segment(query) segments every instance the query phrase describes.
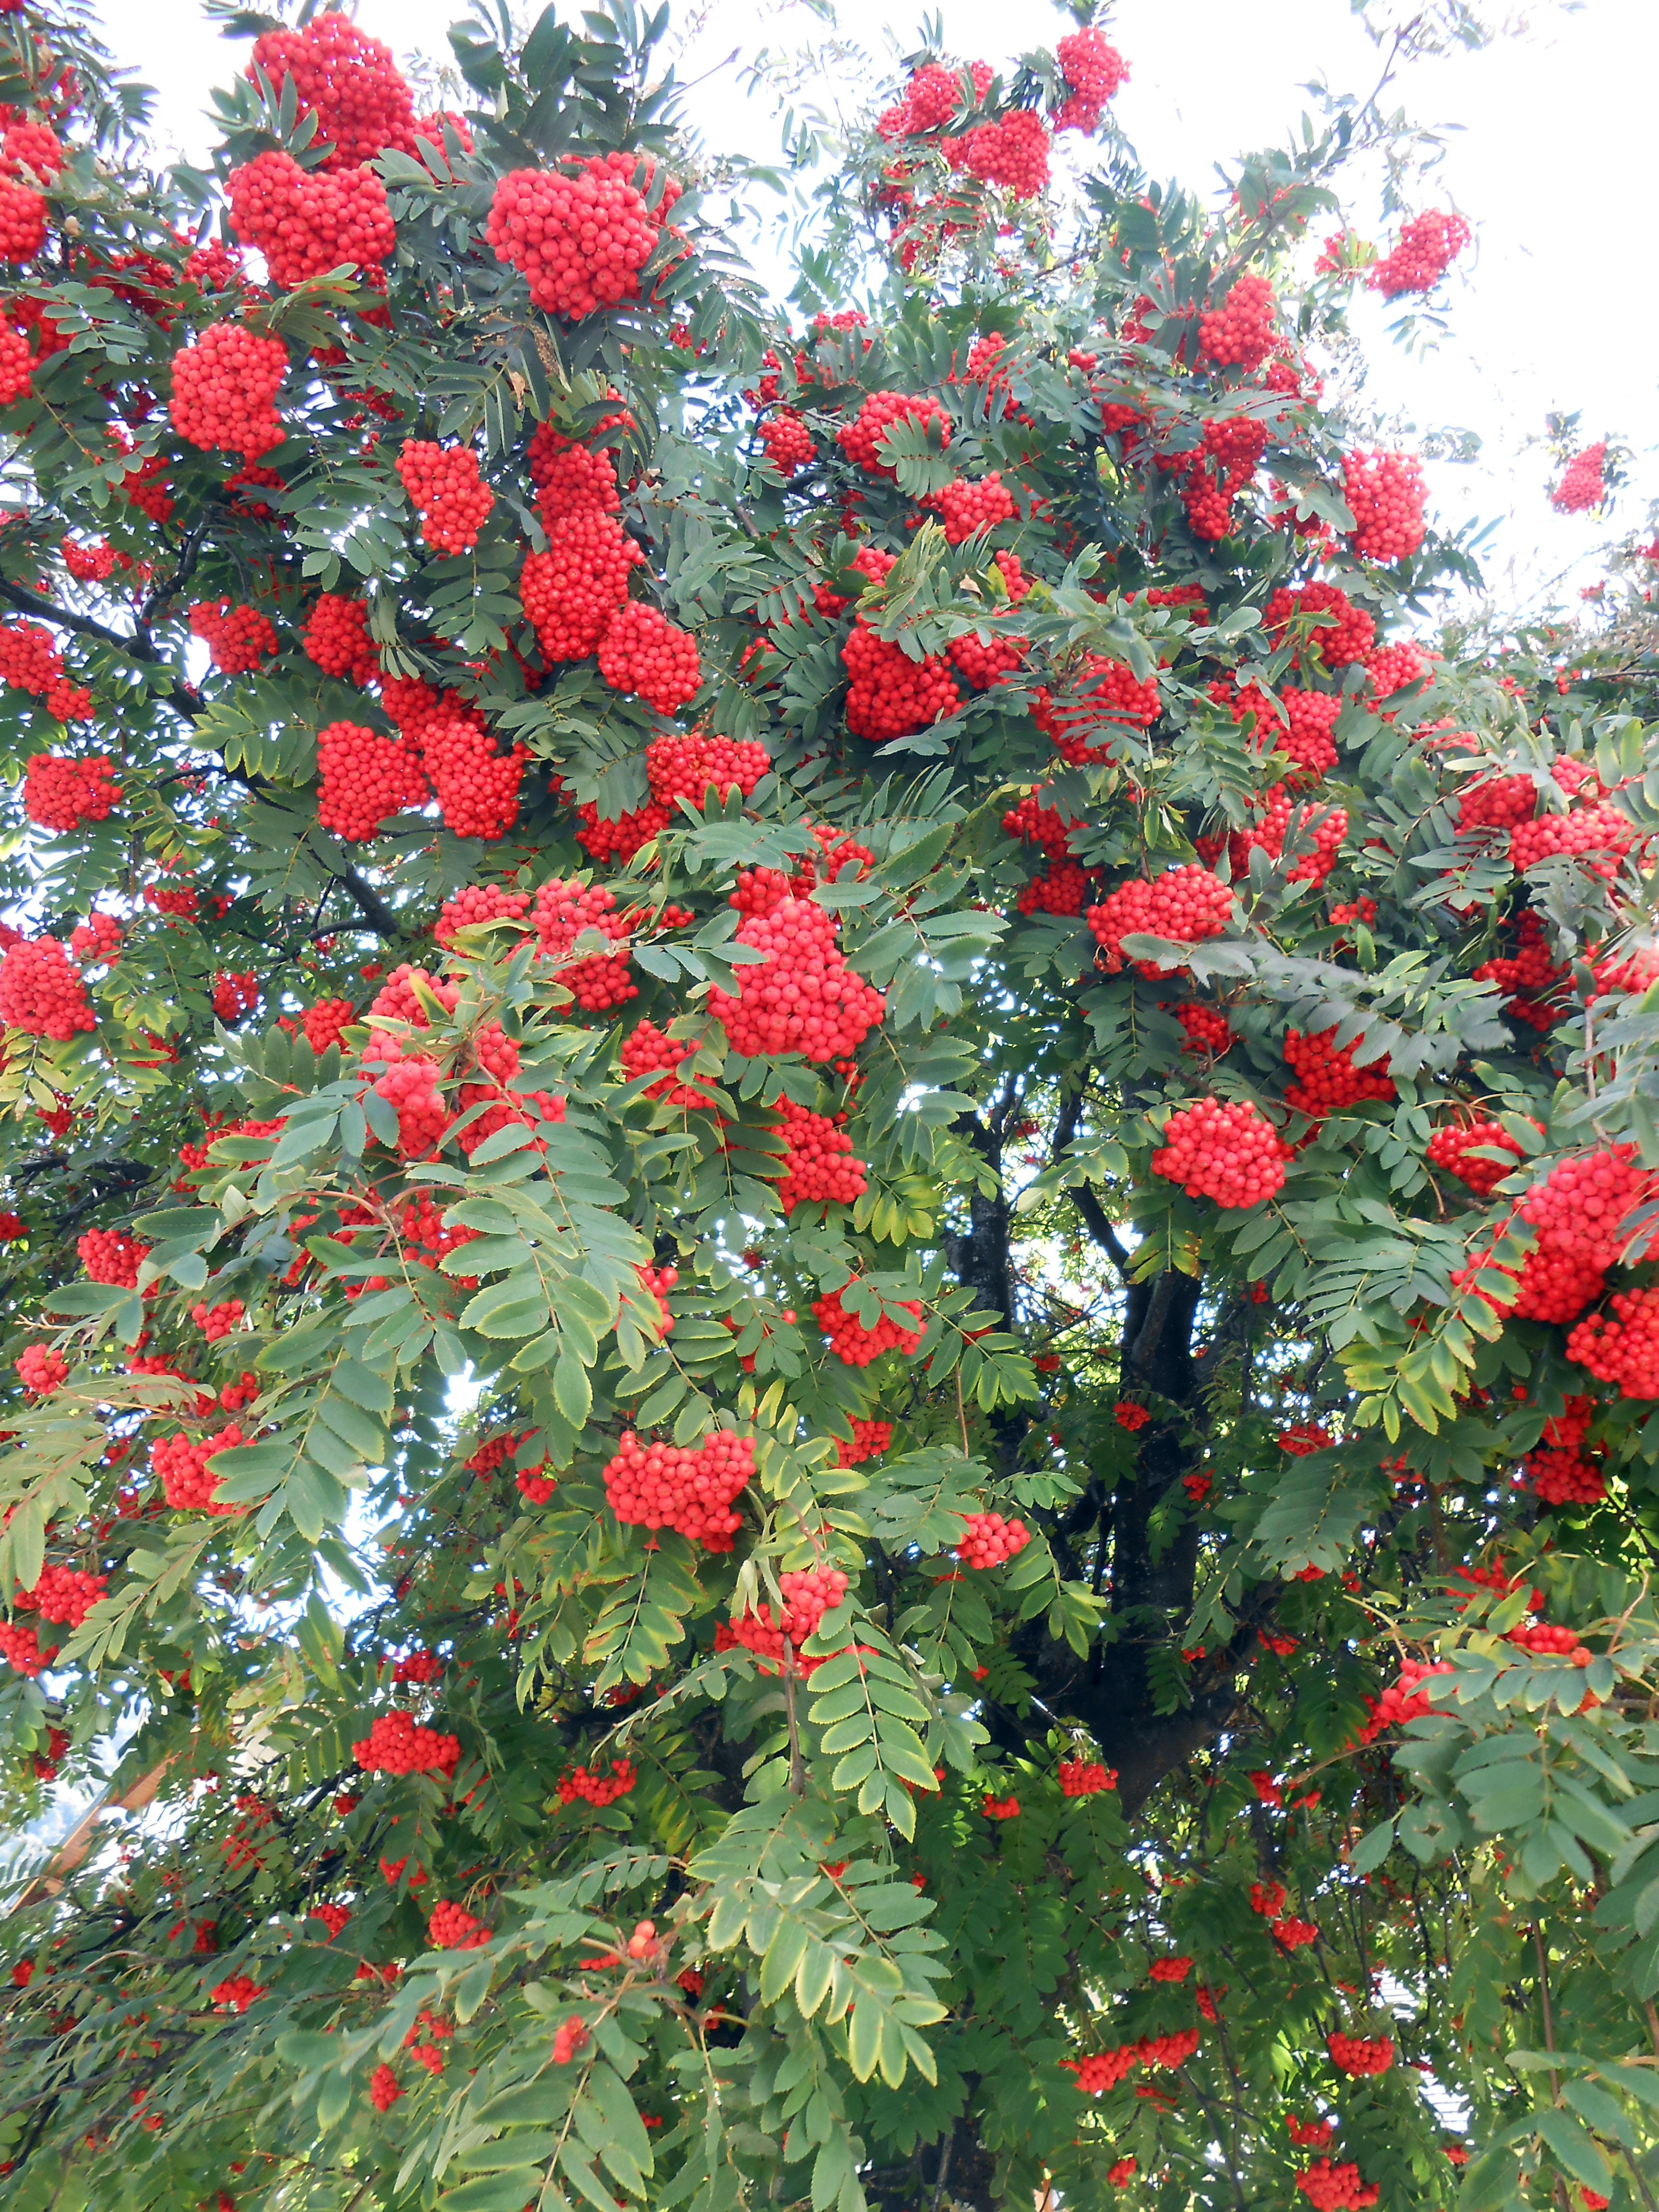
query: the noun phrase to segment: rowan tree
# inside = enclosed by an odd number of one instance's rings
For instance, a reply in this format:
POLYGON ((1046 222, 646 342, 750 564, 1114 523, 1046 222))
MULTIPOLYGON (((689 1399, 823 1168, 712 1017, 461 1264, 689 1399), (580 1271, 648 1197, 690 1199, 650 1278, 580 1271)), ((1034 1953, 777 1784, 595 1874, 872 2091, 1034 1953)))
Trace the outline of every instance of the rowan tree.
POLYGON ((5 1928, 3 2202, 21 2207, 810 2205, 1483 2206, 1653 2203, 1655 1604, 1659 1007, 1649 924, 1659 789, 1639 623, 1572 639, 1437 629, 1439 595, 1475 572, 1346 380, 1355 289, 1434 304, 1468 226, 1426 198, 1370 246, 1343 224, 1351 156, 1395 144, 1375 101, 1241 164, 1219 209, 1145 176, 1110 119, 1127 64, 1091 21, 1011 63, 919 51, 827 174, 790 323, 748 281, 634 9, 453 33, 458 104, 422 115, 389 54, 341 15, 244 15, 212 173, 151 167, 143 114, 77 13, 33 2, 0 23, 5 313, 0 726, 13 793, 0 988, 9 1449, 0 1458, 3 1808, 19 1872, 5 1928), (91 1808, 68 1837, 25 1834, 60 1781, 91 1808))

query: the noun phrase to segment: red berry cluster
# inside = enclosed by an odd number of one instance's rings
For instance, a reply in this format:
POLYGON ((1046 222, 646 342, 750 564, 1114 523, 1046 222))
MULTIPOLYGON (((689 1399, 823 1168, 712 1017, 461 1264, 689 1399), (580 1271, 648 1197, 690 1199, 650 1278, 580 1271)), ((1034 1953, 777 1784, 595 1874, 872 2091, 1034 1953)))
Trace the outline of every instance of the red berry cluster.
POLYGON ((1267 278, 1247 273, 1235 282, 1218 307, 1200 316, 1198 343, 1200 354, 1221 366, 1236 366, 1248 373, 1258 368, 1272 354, 1275 342, 1276 296, 1267 278))
POLYGON ((1078 2060, 1064 2059, 1058 2062, 1061 2068, 1074 2073, 1078 2090, 1083 2094, 1097 2095, 1115 2088, 1141 2063, 1140 2052, 1137 2045, 1130 2044, 1078 2060))
POLYGON ((641 1022, 621 1043, 620 1060, 624 1079, 631 1080, 654 1071, 662 1071, 659 1079, 647 1086, 642 1096, 653 1100, 665 1100, 671 1106, 686 1109, 706 1108, 714 1103, 710 1094, 692 1083, 682 1083, 676 1079, 680 1061, 696 1054, 695 1043, 674 1042, 649 1021, 641 1022))
POLYGON ((842 1291, 825 1294, 812 1304, 811 1313, 829 1340, 831 1352, 846 1364, 866 1368, 887 1350, 898 1348, 907 1358, 915 1353, 924 1333, 923 1310, 919 1302, 897 1301, 898 1310, 910 1314, 918 1325, 915 1331, 907 1331, 884 1310, 869 1328, 842 1304, 842 1291))
POLYGON ((0 1622, 0 1654, 14 1670, 31 1677, 38 1676, 56 1656, 58 1646, 43 1650, 39 1642, 38 1632, 32 1629, 20 1629, 9 1623, 0 1622))
POLYGON ((495 495, 480 479, 477 456, 470 447, 446 449, 428 441, 404 440, 396 464, 397 474, 420 519, 423 543, 442 554, 455 556, 471 549, 495 503, 495 495))
POLYGON ((1001 825, 1004 835, 1037 845, 1048 858, 1056 861, 1071 856, 1070 831, 1087 825, 1062 816, 1056 808, 1043 805, 1043 793, 1038 789, 1025 793, 1015 806, 1002 816, 1001 825))
POLYGON ((9 326, 0 326, 0 406, 10 406, 31 394, 34 357, 27 339, 9 326))
POLYGON ((830 913, 808 899, 785 899, 771 913, 752 917, 738 929, 738 942, 766 953, 765 963, 738 969, 738 991, 734 998, 715 986, 708 992, 708 1011, 724 1025, 730 1048, 753 1059, 796 1050, 809 1060, 823 1062, 852 1054, 884 1017, 886 1000, 848 968, 836 944, 836 924, 830 913))
POLYGON ((786 1097, 777 1101, 778 1121, 770 1126, 784 1140, 786 1148, 778 1184, 780 1202, 786 1213, 800 1205, 822 1203, 852 1204, 867 1189, 865 1164, 853 1157, 853 1140, 843 1131, 844 1115, 831 1118, 816 1114, 786 1097))
POLYGON ((1106 105, 1129 76, 1129 66, 1095 27, 1087 27, 1055 42, 1054 55, 1070 95, 1054 115, 1055 134, 1073 130, 1091 136, 1097 128, 1106 105))
POLYGON ((560 963, 559 981, 573 993, 576 1006, 585 1011, 604 1012, 637 995, 637 989, 627 975, 629 923, 617 912, 614 895, 603 888, 555 878, 542 886, 536 896, 533 921, 543 957, 560 963), (585 933, 597 934, 623 947, 608 954, 575 953, 576 942, 585 933))
POLYGON ((983 1571, 1000 1565, 1022 1551, 1031 1541, 1029 1529, 1019 1518, 1006 1519, 999 1513, 963 1515, 963 1533, 954 1553, 967 1568, 983 1571))
POLYGON ((322 593, 313 606, 301 635, 307 656, 326 674, 361 686, 370 683, 380 674, 378 653, 367 634, 368 608, 364 602, 341 594, 322 593))
POLYGON ((1603 804, 1564 814, 1552 814, 1517 824, 1510 832, 1510 862, 1517 871, 1524 871, 1544 860, 1559 855, 1577 856, 1595 854, 1606 856, 1590 865, 1589 872, 1610 879, 1615 870, 1615 863, 1629 850, 1636 835, 1631 820, 1610 805, 1603 804))
POLYGON ((1431 1137, 1425 1152, 1429 1162, 1455 1177, 1482 1199, 1488 1198, 1498 1182, 1512 1171, 1514 1162, 1525 1157, 1522 1146, 1496 1121, 1484 1118, 1469 1124, 1456 1124, 1435 1131, 1431 1137), (1471 1156, 1481 1149, 1503 1151, 1508 1157, 1503 1160, 1491 1160, 1471 1156))
POLYGON ((1607 496, 1604 469, 1607 448, 1605 440, 1580 451, 1569 460, 1561 480, 1551 493, 1551 505, 1560 514, 1586 513, 1601 506, 1607 496))
POLYGON ((303 1010, 299 1024, 313 1052, 319 1056, 331 1047, 340 1043, 343 1030, 356 1020, 356 1014, 351 1001, 343 999, 323 1000, 303 1010))
POLYGON ((113 763, 108 755, 82 760, 46 753, 31 754, 25 770, 24 811, 27 819, 55 834, 70 834, 84 821, 104 821, 122 800, 122 787, 112 781, 113 763))
POLYGON ((1252 1103, 1203 1098, 1172 1115, 1164 1127, 1165 1144, 1152 1155, 1152 1171, 1182 1185, 1190 1197, 1210 1197, 1224 1208, 1246 1208, 1262 1202, 1284 1187, 1285 1150, 1277 1134, 1252 1103))
POLYGON ((376 836, 387 820, 405 809, 420 809, 431 796, 420 762, 402 738, 390 739, 364 726, 343 721, 330 724, 317 734, 317 757, 319 778, 318 818, 322 826, 346 842, 365 842, 376 836))
POLYGON ((82 583, 103 582, 110 577, 118 562, 124 566, 131 566, 128 556, 118 555, 104 539, 89 545, 82 545, 70 538, 62 540, 60 550, 66 568, 72 578, 82 583))
POLYGON ((1188 1035, 1182 1051, 1218 1057, 1225 1054, 1235 1041, 1235 1035, 1224 1014, 1212 1008, 1194 1002, 1176 1006, 1172 1011, 1188 1035))
POLYGON ((1517 930, 1516 954, 1484 962, 1473 971, 1473 981, 1493 981, 1505 995, 1505 1011, 1512 1017, 1541 1031, 1553 1028, 1559 1016, 1551 1001, 1570 970, 1553 959, 1540 917, 1529 908, 1522 915, 1517 930))
POLYGON ((21 264, 40 251, 46 240, 49 205, 40 194, 13 179, 0 179, 0 261, 21 264))
POLYGON ((228 674, 243 674, 256 670, 262 660, 275 654, 280 647, 277 635, 267 618, 251 605, 233 607, 228 599, 195 604, 189 611, 189 626, 193 635, 207 642, 214 668, 228 674))
POLYGON ((644 1445, 635 1431, 623 1434, 618 1451, 603 1471, 607 1498, 619 1523, 653 1528, 671 1528, 710 1551, 728 1551, 741 1519, 731 1508, 754 1472, 754 1438, 716 1430, 695 1449, 653 1442, 644 1445))
POLYGON ((572 2014, 556 2030, 551 2048, 552 2063, 558 2065, 568 2065, 587 2047, 592 2039, 589 2029, 578 2015, 572 2014))
MULTIPOLYGON (((1346 833, 1348 817, 1345 809, 1330 807, 1313 809, 1297 804, 1285 787, 1275 787, 1246 831, 1231 833, 1226 842, 1232 871, 1236 878, 1248 872, 1251 851, 1261 848, 1273 861, 1280 860, 1294 817, 1299 817, 1298 842, 1311 835, 1314 850, 1304 854, 1288 871, 1288 880, 1322 883, 1334 867, 1346 833)), ((1204 859, 1211 860, 1220 848, 1221 841, 1201 836, 1194 841, 1204 859)))
POLYGON ((582 1801, 601 1810, 632 1790, 635 1784, 636 1772, 631 1762, 617 1759, 612 1761, 609 1777, 580 1765, 563 1776, 557 1786, 558 1802, 563 1805, 582 1801))
POLYGON ((63 722, 88 719, 92 711, 91 692, 66 680, 64 663, 48 633, 39 625, 25 622, 0 627, 0 682, 44 699, 49 712, 63 722))
POLYGON ((248 75, 255 65, 264 70, 279 94, 291 76, 301 116, 313 112, 317 117, 316 143, 331 144, 329 167, 345 169, 375 159, 389 149, 410 154, 416 126, 410 89, 397 69, 391 48, 362 32, 343 13, 321 12, 303 29, 276 28, 264 33, 254 43, 248 75))
POLYGON ((499 258, 526 276, 532 305, 576 320, 640 295, 639 276, 658 244, 659 222, 635 185, 601 161, 585 162, 574 175, 527 169, 510 172, 496 186, 486 228, 486 240, 499 258))
POLYGON ((897 644, 881 639, 861 620, 856 620, 840 655, 851 679, 846 706, 847 726, 853 733, 878 744, 932 726, 960 706, 962 695, 951 673, 951 662, 944 657, 909 658, 897 644))
MULTIPOLYGON (((758 437, 773 467, 786 479, 791 478, 800 468, 810 465, 817 459, 815 442, 804 418, 793 410, 781 408, 759 427, 758 437)), ((27 390, 27 372, 25 368, 23 389, 27 390)))
POLYGON ((244 2014, 256 2000, 266 1992, 247 1975, 238 1975, 222 1981, 210 1991, 210 2001, 216 2008, 244 2014))
POLYGON ((1048 130, 1038 115, 1030 109, 1017 109, 999 120, 977 126, 945 145, 946 158, 952 169, 963 169, 981 180, 1006 188, 1014 198, 1028 198, 1041 191, 1048 181, 1050 142, 1048 130))
POLYGON ((422 727, 419 738, 422 763, 446 827, 457 836, 471 836, 496 842, 517 821, 520 783, 530 751, 521 744, 502 755, 480 715, 463 711, 448 718, 430 720, 422 727))
POLYGON ((138 1269, 152 1249, 149 1245, 116 1231, 93 1229, 78 1237, 76 1249, 86 1273, 90 1281, 127 1289, 136 1288, 138 1269))
POLYGON ((1127 664, 1103 656, 1086 654, 1072 682, 1056 696, 1043 689, 1032 696, 1032 720, 1072 765, 1103 764, 1109 759, 1111 740, 1127 727, 1147 728, 1162 710, 1158 678, 1137 678, 1127 664))
POLYGON ((285 431, 273 404, 289 368, 288 351, 280 338, 258 336, 238 323, 214 325, 173 357, 170 418, 176 433, 188 443, 206 450, 221 447, 253 460, 283 441, 285 431))
POLYGON ((384 1771, 398 1774, 434 1772, 452 1777, 460 1756, 459 1738, 417 1725, 405 1711, 398 1710, 377 1717, 373 1722, 368 1736, 352 1744, 356 1764, 367 1771, 384 1771))
POLYGON ((895 428, 908 421, 937 427, 939 446, 949 447, 952 428, 950 417, 934 397, 917 397, 893 391, 872 394, 865 401, 857 416, 842 425, 837 434, 837 442, 849 460, 874 476, 891 479, 896 469, 881 462, 878 448, 881 441, 895 428))
POLYGON ((307 172, 286 152, 270 149, 230 173, 226 190, 232 225, 239 240, 263 253, 273 284, 290 291, 344 264, 378 270, 391 255, 397 241, 384 184, 370 169, 307 172))
POLYGON ((209 1305, 204 1300, 191 1309, 191 1319, 202 1331, 206 1340, 210 1343, 219 1341, 230 1334, 240 1325, 245 1312, 244 1302, 239 1299, 232 1299, 209 1305))
POLYGON ((489 1929, 462 1906, 447 1899, 435 1904, 428 1920, 428 1943, 435 1948, 464 1950, 482 1948, 491 1939, 489 1929))
POLYGON ((644 561, 643 552, 611 514, 583 511, 565 519, 547 552, 527 556, 520 574, 519 589, 524 615, 536 630, 541 653, 549 660, 580 660, 595 654, 616 612, 626 603, 629 572, 644 561))
POLYGON ((11 945, 0 962, 0 1024, 64 1043, 97 1025, 82 981, 61 942, 49 937, 11 945))
POLYGON ((697 647, 690 634, 673 626, 658 609, 646 602, 626 600, 615 611, 598 646, 599 674, 612 689, 640 696, 659 714, 672 714, 694 696, 702 681, 697 647))
POLYGON ((1061 1761, 1056 1772, 1062 1796, 1073 1798, 1103 1793, 1115 1788, 1117 1772, 1099 1763, 1072 1759, 1061 1761))
POLYGON ((1364 659, 1376 644, 1376 623, 1370 616, 1358 607, 1337 586, 1315 582, 1296 590, 1282 587, 1271 594, 1262 615, 1262 626, 1275 645, 1283 641, 1292 623, 1306 628, 1306 636, 1299 639, 1290 665, 1300 668, 1304 656, 1312 657, 1330 672, 1364 659))
POLYGON ((1473 234, 1467 222, 1460 216, 1435 209, 1402 225, 1399 239, 1393 251, 1373 267, 1366 280, 1370 288, 1390 298, 1411 292, 1425 293, 1431 290, 1473 234))
POLYGON ((1576 1327, 1567 1340, 1566 1354, 1601 1381, 1616 1384, 1622 1397, 1644 1399, 1659 1396, 1659 1288, 1644 1288, 1612 1297, 1612 1316, 1594 1314, 1576 1327))
POLYGON ((1378 2203, 1380 2186, 1363 2185, 1357 2165, 1350 2161, 1334 2165, 1327 2158, 1319 2158, 1296 2177, 1296 2188, 1308 2198, 1315 2212, 1362 2212, 1378 2203))
POLYGON ((837 1440, 838 1464, 842 1467, 856 1466, 886 1451, 890 1446, 894 1431, 892 1424, 885 1421, 850 1417, 854 1435, 852 1441, 837 1440))
POLYGON ((1098 878, 1070 859, 1054 861, 1042 875, 1032 878, 1021 887, 1017 902, 1018 911, 1023 915, 1042 912, 1065 916, 1079 916, 1095 899, 1098 890, 1098 878))
POLYGON ((569 439, 550 421, 539 425, 531 441, 526 458, 529 471, 538 491, 537 510, 550 539, 556 536, 552 525, 578 513, 616 514, 620 507, 616 470, 608 453, 569 439))
POLYGON ((224 1023, 231 1024, 257 1009, 260 1002, 261 990, 258 976, 255 973, 228 971, 215 975, 212 989, 212 1003, 216 1015, 224 1023))
POLYGON ((78 1630, 90 1610, 106 1595, 108 1577, 58 1565, 45 1565, 32 1589, 18 1591, 13 1603, 17 1611, 38 1611, 42 1620, 78 1630))
POLYGON ((779 1577, 782 1606, 775 1620, 770 1605, 763 1601, 753 1612, 733 1617, 723 1637, 717 1635, 716 1650, 744 1647, 765 1661, 783 1663, 786 1638, 791 1647, 796 1672, 808 1677, 823 1660, 803 1656, 800 1646, 817 1631, 824 1615, 841 1605, 849 1585, 848 1575, 836 1567, 787 1572, 779 1577))
MULTIPOLYGON (((1432 1713, 1437 1710, 1431 1697, 1421 1686, 1432 1677, 1454 1672, 1449 1661, 1428 1666, 1408 1659, 1402 1662, 1399 1680, 1385 1688, 1380 1698, 1371 1701, 1371 1716, 1359 1734, 1358 1741, 1368 1744, 1386 1730, 1432 1713)), ((1383 2070, 1389 2060, 1385 2058, 1382 2067, 1345 2070, 1383 2070)), ((1331 2055, 1340 2065, 1345 2063, 1334 2049, 1331 2055)), ((1369 2046, 1353 2046, 1363 2051, 1369 2046)))
POLYGON ((655 739, 646 749, 647 774, 653 800, 670 809, 683 797, 701 809, 711 787, 722 802, 735 787, 746 800, 772 765, 765 747, 756 742, 696 735, 671 735, 655 739))
POLYGON ((1285 1104, 1316 1122, 1363 1101, 1393 1101, 1398 1094, 1389 1074, 1388 1054, 1356 1067, 1353 1056, 1358 1042, 1334 1049, 1331 1041, 1336 1032, 1333 1030, 1308 1036, 1288 1030, 1283 1045, 1283 1056, 1298 1080, 1285 1092, 1285 1104))
POLYGON ((26 1347, 15 1363, 15 1370, 27 1391, 39 1398, 55 1393, 68 1378, 70 1369, 61 1352, 43 1346, 32 1345, 26 1347))
POLYGON ((1320 1930, 1316 1923, 1292 1917, 1282 1917, 1273 1921, 1269 1932, 1282 1951, 1287 1951, 1310 1947, 1318 1941, 1320 1930))
POLYGON ((993 471, 976 480, 960 479, 947 484, 924 502, 939 512, 947 543, 958 547, 980 531, 988 531, 1000 522, 1014 518, 1018 511, 1012 495, 1003 483, 1000 472, 993 471))
POLYGON ((393 1109, 398 1125, 398 1148, 407 1158, 424 1158, 441 1142, 453 1117, 446 1109, 440 1087, 443 1072, 435 1061, 421 1056, 403 1057, 399 1048, 386 1039, 371 1040, 370 1054, 375 1060, 396 1059, 373 1085, 374 1093, 393 1109))
POLYGON ((1419 463, 1414 456, 1385 451, 1358 451, 1344 459, 1344 497, 1355 519, 1349 541, 1359 559, 1391 563, 1416 553, 1424 540, 1426 493, 1419 463))
POLYGON ((380 2063, 370 2076, 369 2089, 370 2101, 377 2112, 383 2113, 390 2110, 404 2093, 392 2068, 388 2064, 380 2063))
POLYGON ((1534 1656, 1563 1657, 1576 1667, 1589 1666, 1595 1654, 1580 1642, 1577 1631, 1560 1624, 1536 1624, 1518 1626, 1506 1632, 1505 1641, 1534 1656))
POLYGON ((1327 2049, 1333 2062, 1340 2070, 1355 2078, 1380 2075, 1389 2070, 1395 2060, 1395 2045, 1390 2038, 1352 2038, 1340 2032, 1334 2032, 1327 2036, 1327 2049))
MULTIPOLYGON (((914 71, 907 83, 902 99, 880 116, 876 125, 878 134, 890 140, 898 137, 927 133, 940 129, 957 114, 963 99, 958 71, 932 62, 914 71)), ((991 66, 981 61, 968 65, 975 99, 982 100, 994 81, 991 66)))
POLYGON ((983 1816, 992 1820, 1000 1821, 1018 1818, 1020 1810, 1018 1796, 1012 1795, 1000 1800, 989 1792, 983 1794, 981 1808, 983 1816))
MULTIPOLYGON (((1190 863, 1152 879, 1131 878, 1086 912, 1087 925, 1102 948, 1106 972, 1118 974, 1124 965, 1121 940, 1128 934, 1146 934, 1192 945, 1224 934, 1234 906, 1234 892, 1209 870, 1190 863)), ((1154 981, 1183 971, 1180 964, 1168 968, 1151 960, 1136 960, 1134 965, 1144 977, 1154 981)))
POLYGON ((153 1473, 161 1480, 167 1504, 176 1510, 202 1510, 215 1516, 234 1515, 245 1510, 238 1504, 219 1502, 217 1496, 220 1476, 208 1474, 205 1462, 218 1453, 238 1448, 246 1442, 240 1429, 232 1425, 216 1436, 193 1444, 182 1432, 154 1442, 149 1451, 153 1473))

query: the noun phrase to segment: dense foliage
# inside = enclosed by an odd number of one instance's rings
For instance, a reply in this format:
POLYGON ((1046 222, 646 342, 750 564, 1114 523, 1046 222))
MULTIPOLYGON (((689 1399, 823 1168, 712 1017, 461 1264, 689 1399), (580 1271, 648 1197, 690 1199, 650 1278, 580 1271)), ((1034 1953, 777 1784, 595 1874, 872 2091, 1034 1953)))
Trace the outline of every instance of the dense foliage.
MULTIPOLYGON (((87 24, 53 0, 3 15, 0 731, 15 825, 0 864, 9 1447, 0 1461, 4 1820, 16 1839, 68 1784, 86 1817, 21 1842, 3 1940, 2 2202, 36 2206, 908 2207, 1030 2203, 1428 2207, 1655 2202, 1659 1970, 1656 1395, 1659 1395, 1659 958, 1647 933, 1659 805, 1648 559, 1632 548, 1576 633, 1435 634, 1436 592, 1474 574, 1360 407, 1348 321, 1357 290, 1431 307, 1469 231, 1432 204, 1396 207, 1381 247, 1340 227, 1349 157, 1393 143, 1374 103, 1243 165, 1221 214, 1145 178, 1109 120, 1124 64, 1091 23, 1000 70, 923 52, 823 186, 793 332, 767 310, 721 237, 635 10, 455 32, 456 106, 422 116, 390 56, 339 15, 247 16, 216 172, 161 176, 87 24)), ((1599 453, 1557 504, 1589 507, 1599 453)))

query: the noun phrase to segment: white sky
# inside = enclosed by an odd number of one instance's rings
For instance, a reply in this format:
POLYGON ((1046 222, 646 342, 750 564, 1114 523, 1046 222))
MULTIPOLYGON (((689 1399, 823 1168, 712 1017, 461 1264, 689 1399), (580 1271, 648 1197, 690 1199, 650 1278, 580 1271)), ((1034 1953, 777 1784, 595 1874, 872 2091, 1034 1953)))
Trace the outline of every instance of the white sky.
MULTIPOLYGON (((1650 410, 1659 344, 1659 310, 1638 216, 1650 189, 1651 90, 1659 79, 1659 11, 1647 0, 1588 0, 1578 13, 1537 0, 1529 29, 1491 48, 1415 65, 1399 79, 1400 100, 1415 122, 1452 126, 1435 201, 1460 207, 1477 234, 1451 289, 1451 333, 1428 360, 1408 358, 1385 338, 1382 303, 1366 296, 1357 318, 1373 362, 1371 394, 1406 425, 1474 429, 1484 451, 1475 466, 1437 465, 1428 471, 1442 520, 1498 520, 1503 526, 1487 567, 1498 599, 1510 604, 1580 561, 1573 586, 1598 573, 1583 563, 1608 530, 1641 529, 1659 489, 1650 410), (1584 442, 1609 433, 1637 450, 1609 524, 1554 517, 1547 507, 1548 460, 1534 440, 1551 408, 1583 412, 1584 442)), ((1217 161, 1283 139, 1307 105, 1298 87, 1318 75, 1339 90, 1370 89, 1378 59, 1345 1, 1120 0, 1109 33, 1133 70, 1115 106, 1119 122, 1151 170, 1207 192, 1217 161)), ((824 36, 803 0, 705 0, 686 9, 680 76, 697 80, 689 109, 714 149, 768 156, 777 142, 769 101, 745 97, 740 72, 763 46, 792 51, 824 36)), ((219 38, 187 0, 105 0, 108 35, 120 59, 157 88, 162 145, 199 160, 212 138, 203 116, 210 85, 228 81, 247 49, 219 38)), ((1046 8, 1013 14, 1002 0, 943 0, 946 38, 961 55, 998 62, 1072 27, 1046 8)), ((463 0, 359 0, 357 21, 403 57, 447 58, 446 29, 463 0)), ((909 0, 838 0, 840 31, 879 56, 893 25, 902 48, 918 43, 909 0)), ((1374 209, 1353 210, 1361 234, 1376 234, 1374 209)), ((833 82, 811 88, 833 101, 833 82)))

